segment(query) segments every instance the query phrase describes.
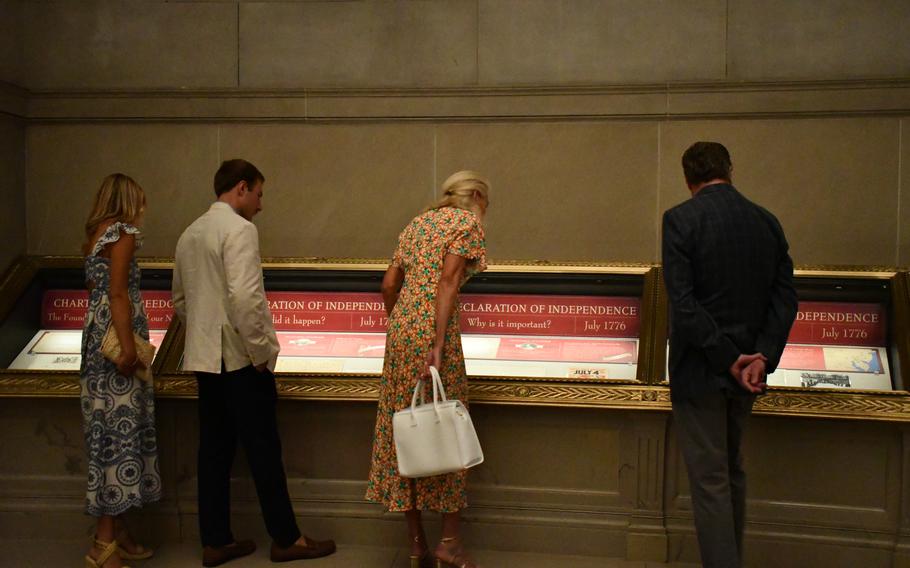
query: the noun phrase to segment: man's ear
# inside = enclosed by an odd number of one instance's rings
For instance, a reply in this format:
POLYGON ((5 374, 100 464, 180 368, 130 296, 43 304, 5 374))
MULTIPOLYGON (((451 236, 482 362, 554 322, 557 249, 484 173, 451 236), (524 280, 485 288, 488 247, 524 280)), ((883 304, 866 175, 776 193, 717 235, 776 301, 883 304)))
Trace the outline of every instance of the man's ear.
POLYGON ((248 188, 245 180, 239 181, 238 184, 234 187, 238 188, 238 194, 242 197, 245 192, 248 188))

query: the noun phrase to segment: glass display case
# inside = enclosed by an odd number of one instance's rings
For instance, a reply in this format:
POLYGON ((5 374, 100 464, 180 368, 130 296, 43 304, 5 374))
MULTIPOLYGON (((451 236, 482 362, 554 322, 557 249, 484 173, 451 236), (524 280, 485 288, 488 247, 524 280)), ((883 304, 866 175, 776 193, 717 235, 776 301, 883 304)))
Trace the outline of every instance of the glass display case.
MULTIPOLYGON (((472 393, 505 401, 556 403, 572 396, 575 404, 587 404, 586 388, 613 385, 647 385, 651 380, 649 328, 656 285, 651 265, 572 265, 507 263, 493 265, 467 282, 460 296, 462 341, 472 393), (552 398, 554 385, 571 384, 578 390, 552 398)), ((315 262, 267 260, 263 268, 267 297, 282 350, 276 368, 281 391, 291 397, 375 399, 377 380, 382 371, 387 318, 379 288, 387 263, 366 261, 315 262)), ((178 329, 164 374, 181 368, 182 331, 178 329)))
MULTIPOLYGON (((755 411, 866 418, 897 419, 910 418, 910 403, 900 371, 908 362, 909 344, 907 274, 893 269, 850 267, 797 268, 794 280, 799 299, 798 312, 777 370, 768 376, 768 394, 757 399, 755 411)), ((662 282, 658 309, 663 320, 657 327, 659 344, 667 345, 667 301, 662 282)), ((659 363, 667 377, 666 348, 659 363)))
MULTIPOLYGON (((40 327, 31 339, 13 361, 6 366, 11 369, 78 371, 81 363, 81 350, 82 332, 88 301, 88 294, 85 290, 47 289, 42 292, 40 319, 40 327)), ((149 324, 149 340, 159 351, 173 316, 173 308, 170 291, 162 290, 142 290, 141 293, 149 324)))
MULTIPOLYGON (((502 377, 528 377, 554 379, 594 378, 628 380, 637 380, 642 298, 622 296, 465 293, 460 296, 462 340, 467 372, 471 376, 502 377)), ((380 374, 382 370, 387 322, 382 296, 375 292, 351 293, 268 291, 267 296, 281 347, 276 372, 352 374, 380 374)))
POLYGON ((768 385, 808 388, 833 388, 890 391, 895 388, 894 380, 900 378, 892 375, 889 355, 888 306, 884 303, 802 301, 777 370, 767 377, 768 385))
MULTIPOLYGON (((470 279, 460 294, 462 338, 472 402, 590 407, 668 411, 670 404, 666 367, 667 343, 667 301, 659 267, 642 264, 572 264, 503 262, 470 279)), ((859 268, 798 269, 795 277, 800 300, 799 314, 777 372, 769 377, 769 393, 757 399, 756 411, 777 414, 910 421, 910 398, 900 370, 910 363, 910 288, 907 274, 893 269, 859 268)), ((267 296, 282 350, 276 370, 281 397, 323 400, 376 400, 382 366, 387 320, 379 290, 387 262, 363 260, 267 259, 262 267, 267 296)), ((74 396, 78 394, 79 347, 86 300, 81 258, 26 257, 12 267, 0 283, 0 396, 74 396)), ((160 347, 153 365, 158 397, 194 397, 196 385, 192 373, 181 371, 184 332, 169 303, 172 263, 169 259, 140 259, 143 275, 141 286, 154 343, 160 347)))
MULTIPOLYGON (((88 301, 81 258, 33 257, 21 259, 5 274, 0 290, 0 382, 7 394, 17 392, 16 385, 21 386, 25 394, 46 388, 50 394, 78 393, 78 376, 81 360, 82 329, 88 301)), ((158 349, 152 371, 160 369, 161 349, 173 317, 173 307, 170 300, 171 267, 168 261, 142 260, 141 292, 149 320, 150 340, 158 349)))

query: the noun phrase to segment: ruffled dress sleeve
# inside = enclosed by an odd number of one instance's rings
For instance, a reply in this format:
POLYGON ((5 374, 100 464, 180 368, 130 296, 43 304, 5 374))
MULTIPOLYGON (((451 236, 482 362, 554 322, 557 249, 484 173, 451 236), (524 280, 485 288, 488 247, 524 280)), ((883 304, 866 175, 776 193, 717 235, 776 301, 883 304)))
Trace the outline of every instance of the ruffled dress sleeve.
POLYGON ((455 224, 451 233, 451 238, 446 249, 446 253, 464 257, 467 261, 466 276, 470 277, 486 269, 486 246, 483 228, 477 217, 469 211, 464 211, 464 213, 455 224))
POLYGON ((140 229, 130 224, 121 222, 115 222, 109 226, 95 244, 91 254, 93 256, 97 256, 106 246, 119 240, 122 234, 130 234, 136 236, 136 249, 142 247, 142 237, 140 229))

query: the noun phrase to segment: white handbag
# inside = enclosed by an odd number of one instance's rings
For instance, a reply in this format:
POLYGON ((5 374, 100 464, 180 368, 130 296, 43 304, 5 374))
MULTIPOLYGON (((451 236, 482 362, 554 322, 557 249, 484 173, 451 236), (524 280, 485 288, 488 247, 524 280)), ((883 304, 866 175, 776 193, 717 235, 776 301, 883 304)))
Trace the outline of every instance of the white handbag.
POLYGON ((423 381, 419 379, 415 388, 410 407, 393 414, 393 433, 396 449, 399 473, 402 477, 415 478, 431 476, 463 470, 482 463, 484 458, 472 421, 464 405, 459 400, 447 400, 437 368, 430 367, 433 384, 433 403, 423 404, 423 381), (419 395, 421 404, 416 404, 419 395))

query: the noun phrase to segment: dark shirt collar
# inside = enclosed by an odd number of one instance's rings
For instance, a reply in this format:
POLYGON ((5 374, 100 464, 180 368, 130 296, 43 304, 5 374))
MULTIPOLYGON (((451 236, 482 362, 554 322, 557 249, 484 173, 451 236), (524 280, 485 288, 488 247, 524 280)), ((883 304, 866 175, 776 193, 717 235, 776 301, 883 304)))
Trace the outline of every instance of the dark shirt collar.
POLYGON ((694 195, 695 198, 705 195, 720 191, 726 188, 735 189, 730 183, 722 182, 705 186, 694 195))

